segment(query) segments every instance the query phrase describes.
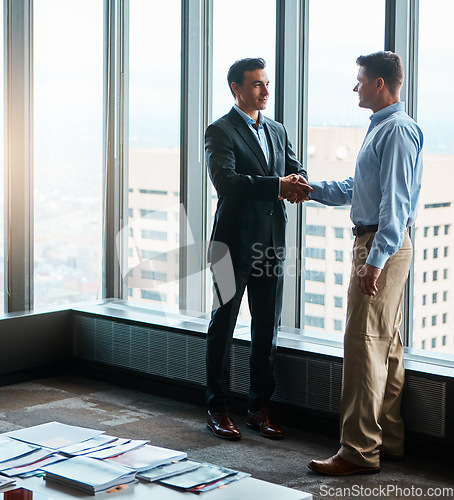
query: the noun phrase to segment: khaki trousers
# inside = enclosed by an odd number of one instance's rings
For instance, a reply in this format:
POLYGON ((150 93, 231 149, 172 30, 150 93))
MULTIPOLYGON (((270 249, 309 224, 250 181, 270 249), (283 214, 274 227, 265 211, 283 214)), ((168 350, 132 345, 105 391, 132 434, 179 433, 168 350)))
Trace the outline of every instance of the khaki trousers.
POLYGON ((341 447, 338 453, 345 459, 358 465, 376 466, 380 464, 379 450, 394 455, 404 454, 404 438, 403 423, 400 413, 401 396, 404 380, 403 351, 399 330, 402 317, 401 312, 401 301, 410 266, 413 250, 411 241, 406 230, 404 242, 400 250, 388 259, 377 281, 378 291, 374 297, 362 294, 357 284, 357 272, 365 262, 369 253, 375 233, 368 233, 355 239, 351 277, 348 293, 347 317, 344 344, 343 374, 340 416, 340 439, 341 447))

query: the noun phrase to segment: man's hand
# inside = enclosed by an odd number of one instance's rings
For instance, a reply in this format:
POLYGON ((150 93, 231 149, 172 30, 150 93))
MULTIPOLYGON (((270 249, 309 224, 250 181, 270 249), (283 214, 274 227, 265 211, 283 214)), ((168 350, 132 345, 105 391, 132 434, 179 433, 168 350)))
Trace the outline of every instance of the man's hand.
POLYGON ((287 199, 291 203, 297 203, 305 201, 309 199, 309 193, 313 191, 313 188, 309 185, 304 177, 300 175, 295 174, 291 174, 280 178, 281 182, 281 195, 280 199, 287 199))
POLYGON ((378 290, 376 283, 381 272, 381 269, 370 265, 366 263, 361 268, 358 273, 357 282, 360 289, 362 293, 371 296, 375 296, 378 290))

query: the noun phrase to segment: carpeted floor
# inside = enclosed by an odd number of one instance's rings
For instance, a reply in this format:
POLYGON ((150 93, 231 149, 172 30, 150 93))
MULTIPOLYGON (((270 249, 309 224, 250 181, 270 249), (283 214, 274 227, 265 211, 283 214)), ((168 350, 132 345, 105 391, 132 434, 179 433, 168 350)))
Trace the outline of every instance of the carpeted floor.
POLYGON ((382 462, 382 473, 370 476, 351 476, 343 478, 333 478, 320 476, 308 469, 307 464, 313 458, 327 458, 337 451, 338 444, 337 439, 313 433, 308 429, 284 427, 286 438, 280 441, 267 440, 246 427, 244 415, 233 415, 244 437, 235 443, 215 438, 205 426, 205 408, 93 380, 67 375, 0 387, 0 433, 55 420, 69 424, 100 429, 112 435, 137 439, 149 439, 151 444, 187 451, 189 459, 210 462, 248 472, 254 477, 312 493, 315 499, 358 499, 372 498, 411 499, 434 493, 432 498, 454 500, 454 459, 450 463, 408 455, 403 462, 382 462), (433 491, 428 489, 437 487, 440 491, 433 491), (442 489, 450 488, 451 492, 442 489))

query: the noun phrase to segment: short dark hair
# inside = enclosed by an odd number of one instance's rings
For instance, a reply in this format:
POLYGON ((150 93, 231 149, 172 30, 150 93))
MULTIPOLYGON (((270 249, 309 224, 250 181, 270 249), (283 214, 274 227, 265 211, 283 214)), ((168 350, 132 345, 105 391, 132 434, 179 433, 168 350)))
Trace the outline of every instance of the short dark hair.
POLYGON ((258 69, 264 69, 266 65, 264 58, 244 58, 246 59, 237 60, 229 69, 227 77, 229 87, 232 94, 235 98, 235 94, 233 91, 231 86, 233 82, 237 83, 238 85, 242 85, 244 80, 244 71, 252 71, 258 69))
POLYGON ((357 58, 356 62, 358 66, 364 67, 366 76, 369 81, 382 77, 389 90, 393 95, 397 93, 402 85, 404 77, 403 67, 400 56, 390 51, 380 51, 366 55, 362 55, 357 58))

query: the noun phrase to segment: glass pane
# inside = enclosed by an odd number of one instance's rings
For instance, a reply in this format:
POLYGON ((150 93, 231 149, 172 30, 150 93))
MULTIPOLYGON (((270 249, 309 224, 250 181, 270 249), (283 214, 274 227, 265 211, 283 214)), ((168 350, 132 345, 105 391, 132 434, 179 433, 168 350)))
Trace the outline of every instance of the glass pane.
MULTIPOLYGON (((4 272, 4 233, 5 229, 4 222, 4 181, 5 175, 2 167, 0 170, 0 313, 4 312, 5 286, 6 286, 4 272)), ((0 116, 4 117, 4 102, 3 97, 4 93, 3 88, 3 62, 0 66, 0 116)), ((0 158, 4 158, 4 121, 3 118, 0 122, 0 158)), ((0 54, 3 54, 3 9, 0 9, 0 54)))
MULTIPOLYGON (((369 124, 369 117, 373 112, 358 108, 357 94, 353 92, 358 70, 356 59, 359 55, 383 50, 385 6, 385 1, 364 0, 359 11, 355 0, 340 2, 336 0, 312 0, 310 4, 309 18, 308 123, 307 167, 310 180, 342 180, 353 175, 358 152, 369 124)), ((314 202, 307 202, 306 207, 305 267, 302 323, 308 332, 343 335, 346 311, 346 298, 351 266, 352 234, 349 207, 329 208, 314 202)))
POLYGON ((102 191, 103 71, 103 0, 35 0, 34 5, 34 214, 34 294, 35 308, 97 298, 101 283, 102 233, 102 191))
POLYGON ((179 197, 180 175, 179 163, 180 149, 180 118, 181 2, 176 0, 159 3, 159 15, 156 15, 156 4, 147 0, 130 0, 129 53, 129 144, 128 195, 128 246, 127 267, 130 271, 127 280, 129 299, 153 306, 178 307, 179 299, 178 281, 179 277, 179 197))
POLYGON ((454 103, 448 97, 451 91, 451 82, 454 77, 454 48, 451 38, 451 20, 454 13, 454 7, 452 3, 440 0, 420 0, 419 52, 418 69, 418 105, 417 120, 424 134, 423 162, 424 169, 418 217, 416 221, 415 240, 414 297, 413 320, 413 336, 410 342, 411 346, 429 351, 454 354, 454 282, 453 278, 454 234, 454 200, 452 186, 454 179, 454 126, 451 118, 454 112, 454 103))
MULTIPOLYGON (((213 11, 213 82, 212 115, 213 121, 229 112, 234 103, 227 81, 228 68, 237 60, 249 57, 262 57, 266 63, 266 70, 270 83, 270 95, 264 115, 274 119, 275 56, 276 46, 276 0, 231 0, 227 2, 215 1, 213 11), (232 36, 232 25, 236 33, 240 33, 245 36, 232 36), (260 15, 260 22, 256 21, 260 15)), ((240 320, 249 321, 250 316, 245 293, 239 315, 240 320)), ((212 223, 217 203, 217 193, 211 183, 211 223, 212 223)))

